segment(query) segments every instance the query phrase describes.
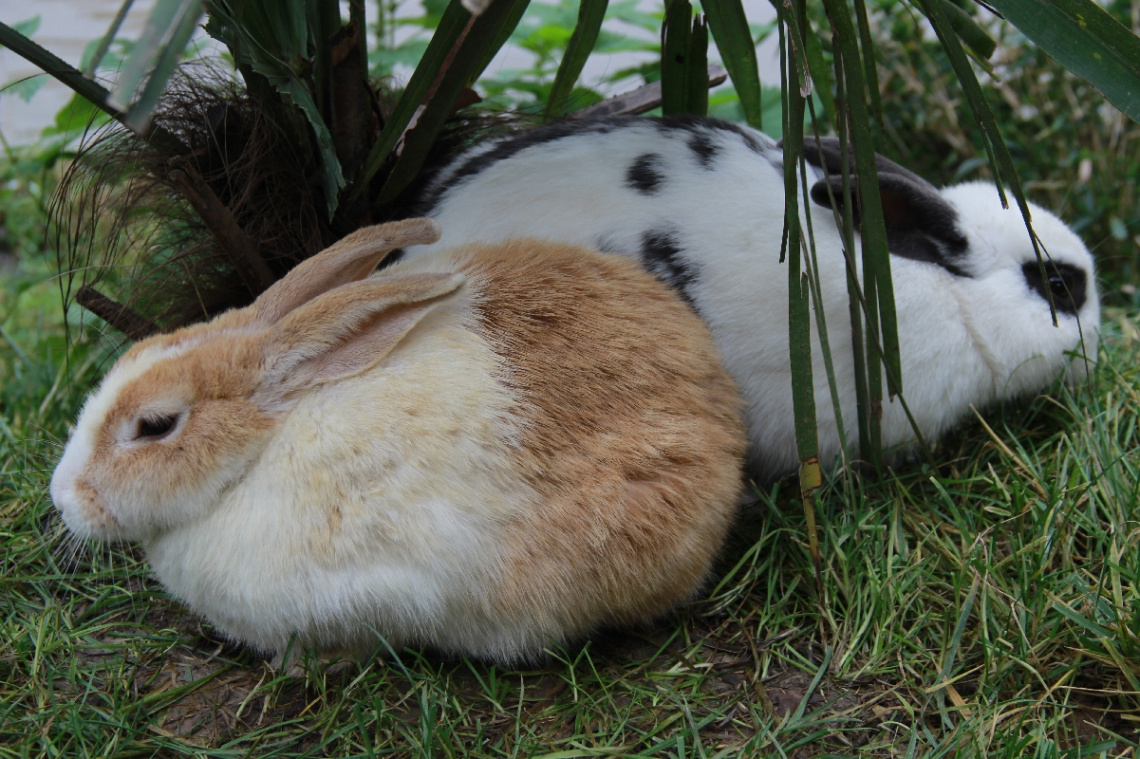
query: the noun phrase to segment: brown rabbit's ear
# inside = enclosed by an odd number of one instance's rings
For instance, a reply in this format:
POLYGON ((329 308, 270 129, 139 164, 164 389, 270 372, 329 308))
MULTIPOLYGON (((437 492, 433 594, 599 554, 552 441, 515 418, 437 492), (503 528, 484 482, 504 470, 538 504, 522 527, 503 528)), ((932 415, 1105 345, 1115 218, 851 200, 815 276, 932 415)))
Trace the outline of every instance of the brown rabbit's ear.
POLYGON ((363 228, 347 236, 330 247, 302 262, 262 294, 250 308, 254 319, 264 324, 273 324, 295 309, 320 295, 340 286, 367 277, 389 252, 405 246, 429 244, 439 239, 441 230, 435 221, 427 218, 416 218, 363 228))
POLYGON ((410 274, 348 284, 327 293, 294 310, 267 331, 265 347, 266 372, 262 388, 272 395, 283 395, 313 384, 346 378, 369 369, 390 353, 404 336, 428 313, 458 291, 466 281, 462 274, 410 274))

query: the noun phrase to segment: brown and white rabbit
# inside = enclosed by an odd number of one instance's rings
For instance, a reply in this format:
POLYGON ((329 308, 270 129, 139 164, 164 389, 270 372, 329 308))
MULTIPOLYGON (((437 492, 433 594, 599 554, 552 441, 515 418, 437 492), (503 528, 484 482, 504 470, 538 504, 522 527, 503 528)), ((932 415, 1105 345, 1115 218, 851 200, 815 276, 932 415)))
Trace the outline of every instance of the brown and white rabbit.
POLYGON ((738 396, 700 319, 671 291, 629 259, 565 245, 527 240, 443 250, 369 274, 391 249, 437 240, 438 226, 425 218, 362 229, 300 265, 250 305, 199 325, 139 342, 121 357, 86 404, 51 482, 51 495, 69 529, 83 538, 140 542, 161 583, 231 637, 280 656, 290 645, 358 656, 378 648, 377 632, 392 646, 427 645, 504 662, 532 659, 548 646, 578 639, 600 625, 633 623, 661 614, 699 588, 730 524, 740 488, 745 445, 738 396))

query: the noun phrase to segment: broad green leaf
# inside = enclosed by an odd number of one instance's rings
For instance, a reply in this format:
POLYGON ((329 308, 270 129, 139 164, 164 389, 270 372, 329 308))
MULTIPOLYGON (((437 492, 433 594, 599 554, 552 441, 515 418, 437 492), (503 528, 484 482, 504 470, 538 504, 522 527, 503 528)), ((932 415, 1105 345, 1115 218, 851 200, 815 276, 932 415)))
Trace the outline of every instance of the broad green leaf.
POLYGON ((40 74, 32 75, 4 85, 3 89, 4 95, 15 96, 25 102, 29 102, 49 80, 47 74, 40 74))
POLYGON ((110 118, 94 104, 79 95, 75 95, 55 115, 52 126, 44 130, 44 136, 79 136, 91 125, 104 123, 110 118))
POLYGON ((1140 39, 1091 0, 990 0, 990 4, 1040 48, 1071 71, 1093 85, 1115 106, 1135 121, 1140 122, 1140 39))
POLYGON ((757 128, 762 128, 763 106, 757 59, 753 40, 741 0, 703 0, 702 7, 709 21, 709 27, 730 78, 737 91, 747 122, 757 128))
POLYGON ((581 0, 577 23, 567 45, 552 85, 546 108, 546 113, 548 117, 561 115, 565 110, 566 101, 583 69, 587 60, 597 41, 608 4, 608 0, 581 0))

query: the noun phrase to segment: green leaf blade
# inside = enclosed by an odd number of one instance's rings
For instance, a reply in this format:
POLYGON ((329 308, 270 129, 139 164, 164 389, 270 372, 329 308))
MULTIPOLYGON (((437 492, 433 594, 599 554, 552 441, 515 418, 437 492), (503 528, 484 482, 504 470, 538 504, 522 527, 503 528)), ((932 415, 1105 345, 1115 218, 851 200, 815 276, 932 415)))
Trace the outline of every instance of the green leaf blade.
POLYGON ((667 6, 662 35, 661 59, 662 113, 666 115, 685 113, 688 105, 689 67, 689 52, 691 40, 692 8, 688 0, 672 0, 667 6))
POLYGON ((1092 84, 1115 106, 1135 121, 1140 122, 1140 39, 1091 0, 991 0, 991 4, 1009 21, 1045 52, 1078 76, 1092 84))
POLYGON ((137 131, 142 131, 149 119, 169 77, 173 73, 178 57, 187 44, 204 12, 203 0, 159 0, 155 5, 142 35, 134 45, 125 63, 123 72, 109 99, 109 106, 129 112, 126 123, 137 131), (138 98, 134 97, 145 79, 146 84, 138 98))
POLYGON ((548 118, 560 115, 564 112, 566 103, 598 39, 608 5, 608 0, 582 0, 579 10, 578 20, 557 71, 546 106, 546 114, 548 118))
POLYGON ((744 9, 740 0, 704 0, 702 7, 708 19, 710 32, 716 43, 726 69, 739 96, 741 105, 748 123, 757 129, 761 128, 763 111, 761 87, 756 53, 744 9))

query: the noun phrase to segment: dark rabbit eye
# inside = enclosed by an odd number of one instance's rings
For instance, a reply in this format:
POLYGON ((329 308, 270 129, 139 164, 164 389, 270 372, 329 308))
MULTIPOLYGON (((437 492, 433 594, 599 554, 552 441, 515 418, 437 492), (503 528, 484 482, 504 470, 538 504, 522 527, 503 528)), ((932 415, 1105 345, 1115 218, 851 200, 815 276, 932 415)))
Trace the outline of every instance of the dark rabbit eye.
POLYGON ((1075 316, 1086 302, 1087 276, 1085 271, 1073 265, 1046 261, 1044 268, 1044 277, 1038 261, 1034 260, 1023 264, 1023 273, 1030 288, 1047 302, 1051 299, 1058 312, 1075 316))
POLYGON ((135 438, 137 440, 141 439, 158 440, 167 436, 175 427, 179 419, 179 415, 161 415, 163 416, 143 417, 138 422, 135 438))

